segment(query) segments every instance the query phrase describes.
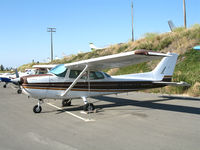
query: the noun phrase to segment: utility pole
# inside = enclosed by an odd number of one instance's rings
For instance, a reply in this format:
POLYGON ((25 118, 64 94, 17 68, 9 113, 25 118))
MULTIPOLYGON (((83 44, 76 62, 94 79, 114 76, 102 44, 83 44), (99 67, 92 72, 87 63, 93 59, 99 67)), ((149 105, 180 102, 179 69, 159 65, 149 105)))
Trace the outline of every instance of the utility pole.
POLYGON ((185 0, 183 0, 183 5, 184 17, 184 28, 186 29, 187 28, 186 17, 186 7, 185 0))
POLYGON ((53 61, 53 36, 52 32, 56 32, 56 28, 47 28, 47 32, 51 32, 51 61, 53 61))
POLYGON ((133 24, 133 2, 132 0, 131 8, 132 20, 132 43, 134 41, 134 37, 133 24))

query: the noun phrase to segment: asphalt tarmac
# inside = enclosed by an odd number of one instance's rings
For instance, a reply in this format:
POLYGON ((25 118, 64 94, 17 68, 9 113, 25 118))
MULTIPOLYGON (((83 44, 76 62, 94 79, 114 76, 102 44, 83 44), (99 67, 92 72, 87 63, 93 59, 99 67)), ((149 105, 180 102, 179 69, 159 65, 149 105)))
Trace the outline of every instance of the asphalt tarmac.
POLYGON ((33 150, 37 149, 42 150, 135 150, 197 150, 200 146, 200 98, 196 98, 164 95, 158 94, 152 94, 133 92, 127 94, 112 95, 93 98, 89 98, 89 101, 94 103, 97 109, 97 112, 86 114, 82 113, 82 107, 83 103, 81 99, 72 100, 72 106, 63 108, 61 106, 61 101, 57 100, 46 100, 42 107, 43 109, 41 114, 34 114, 32 110, 33 106, 37 104, 37 101, 31 98, 28 99, 24 94, 18 95, 15 89, 12 89, 9 85, 7 89, 2 88, 2 84, 0 84, 0 150, 33 150))

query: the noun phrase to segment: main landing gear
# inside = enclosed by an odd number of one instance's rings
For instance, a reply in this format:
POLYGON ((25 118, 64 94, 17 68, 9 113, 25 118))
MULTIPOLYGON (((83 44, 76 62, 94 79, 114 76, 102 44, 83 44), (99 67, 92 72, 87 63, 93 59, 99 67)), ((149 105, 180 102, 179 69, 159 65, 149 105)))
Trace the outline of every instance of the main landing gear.
POLYGON ((7 86, 7 83, 5 83, 3 87, 4 88, 8 87, 7 86))
POLYGON ((42 107, 40 106, 43 102, 42 98, 41 100, 40 98, 38 101, 38 104, 33 107, 33 112, 36 113, 40 113, 42 111, 42 107))
MULTIPOLYGON (((95 108, 93 104, 94 103, 88 103, 87 99, 85 98, 87 97, 82 97, 83 101, 84 101, 85 105, 83 105, 83 110, 86 111, 93 111, 95 108)), ((71 106, 71 99, 63 99, 62 102, 62 107, 71 106)))
POLYGON ((62 107, 71 106, 71 99, 63 99, 62 102, 62 107))
POLYGON ((96 107, 92 104, 94 103, 88 103, 87 99, 85 98, 87 97, 82 97, 83 100, 85 104, 83 107, 83 110, 86 111, 90 112, 94 110, 95 108, 96 107))
POLYGON ((88 103, 83 106, 83 110, 86 111, 90 112, 94 110, 95 108, 93 104, 94 103, 88 103))

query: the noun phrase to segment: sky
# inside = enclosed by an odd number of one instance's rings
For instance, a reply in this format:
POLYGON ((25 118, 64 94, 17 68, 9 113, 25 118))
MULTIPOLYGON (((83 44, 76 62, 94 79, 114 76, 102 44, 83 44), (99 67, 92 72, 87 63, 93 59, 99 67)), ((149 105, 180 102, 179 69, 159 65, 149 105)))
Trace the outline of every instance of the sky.
MULTIPOLYGON (((0 64, 4 64, 4 67, 18 67, 24 64, 32 62, 32 60, 42 62, 46 60, 50 55, 50 33, 46 31, 48 27, 55 27, 57 31, 53 34, 54 56, 61 58, 65 55, 75 54, 79 52, 86 52, 90 51, 89 43, 92 42, 98 47, 102 47, 114 44, 127 42, 131 40, 131 0, 0 0, 0 64)), ((183 26, 183 0, 133 0, 134 14, 134 35, 135 39, 140 39, 147 33, 157 32, 158 33, 162 33, 170 31, 167 21, 172 20, 176 26, 183 26)), ((188 28, 194 24, 200 24, 200 13, 198 12, 200 4, 200 0, 186 0, 187 23, 188 28)))

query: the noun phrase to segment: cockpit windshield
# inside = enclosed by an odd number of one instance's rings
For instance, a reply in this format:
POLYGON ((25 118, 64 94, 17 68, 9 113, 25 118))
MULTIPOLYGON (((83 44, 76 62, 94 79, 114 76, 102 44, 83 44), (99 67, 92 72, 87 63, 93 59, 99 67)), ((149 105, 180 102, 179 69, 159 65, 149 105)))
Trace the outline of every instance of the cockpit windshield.
POLYGON ((50 70, 49 73, 55 74, 57 76, 61 77, 65 77, 67 70, 67 68, 63 65, 65 64, 62 64, 58 65, 50 70))

